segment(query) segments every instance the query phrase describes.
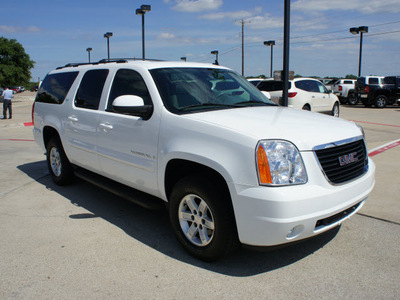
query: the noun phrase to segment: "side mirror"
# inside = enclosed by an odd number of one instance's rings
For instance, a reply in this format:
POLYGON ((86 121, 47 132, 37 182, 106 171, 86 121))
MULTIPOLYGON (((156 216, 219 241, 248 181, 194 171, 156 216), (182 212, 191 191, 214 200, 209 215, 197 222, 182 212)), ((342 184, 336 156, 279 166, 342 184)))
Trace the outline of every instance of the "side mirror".
POLYGON ((148 120, 151 116, 153 112, 153 105, 144 105, 144 101, 141 97, 133 95, 124 95, 116 98, 113 102, 112 107, 114 112, 140 117, 144 120, 148 120))

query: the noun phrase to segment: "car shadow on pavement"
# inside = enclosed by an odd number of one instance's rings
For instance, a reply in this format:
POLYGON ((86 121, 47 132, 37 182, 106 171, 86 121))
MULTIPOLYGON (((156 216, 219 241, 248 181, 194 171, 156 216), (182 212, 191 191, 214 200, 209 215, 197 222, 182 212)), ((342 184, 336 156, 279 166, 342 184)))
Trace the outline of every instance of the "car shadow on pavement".
POLYGON ((59 186, 53 183, 49 175, 43 172, 46 161, 41 161, 21 165, 17 168, 51 191, 58 193, 73 205, 86 209, 84 213, 70 215, 69 218, 81 221, 85 219, 101 218, 123 230, 127 235, 156 250, 163 254, 182 262, 217 273, 237 277, 246 277, 268 272, 288 266, 309 256, 322 248, 332 240, 338 232, 339 227, 307 241, 284 247, 279 249, 264 251, 255 251, 242 248, 235 252, 215 262, 209 263, 198 260, 189 255, 181 246, 175 237, 169 222, 167 210, 151 210, 145 209, 86 182, 77 180, 74 184, 67 186, 59 186))

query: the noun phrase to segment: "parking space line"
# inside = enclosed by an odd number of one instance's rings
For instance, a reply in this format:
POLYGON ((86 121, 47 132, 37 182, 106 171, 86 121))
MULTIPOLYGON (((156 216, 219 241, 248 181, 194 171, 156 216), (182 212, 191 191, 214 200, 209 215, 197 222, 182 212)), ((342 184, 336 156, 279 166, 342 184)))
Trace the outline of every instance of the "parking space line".
POLYGON ((400 128, 400 125, 395 125, 389 124, 377 123, 364 121, 350 120, 357 123, 362 123, 376 125, 385 126, 396 127, 400 128))
POLYGON ((396 140, 395 140, 383 145, 369 151, 368 156, 371 157, 375 156, 376 155, 391 149, 397 146, 400 146, 400 139, 396 140))

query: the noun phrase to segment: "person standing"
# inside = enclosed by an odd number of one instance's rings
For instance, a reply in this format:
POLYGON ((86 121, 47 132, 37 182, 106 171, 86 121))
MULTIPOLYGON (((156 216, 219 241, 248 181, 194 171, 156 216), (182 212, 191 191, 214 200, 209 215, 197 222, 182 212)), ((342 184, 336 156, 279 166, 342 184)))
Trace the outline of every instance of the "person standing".
POLYGON ((9 119, 13 118, 12 117, 12 107, 11 100, 13 96, 13 91, 6 87, 7 88, 3 91, 2 95, 4 99, 3 102, 3 120, 7 118, 6 116, 7 114, 7 109, 9 112, 9 119))

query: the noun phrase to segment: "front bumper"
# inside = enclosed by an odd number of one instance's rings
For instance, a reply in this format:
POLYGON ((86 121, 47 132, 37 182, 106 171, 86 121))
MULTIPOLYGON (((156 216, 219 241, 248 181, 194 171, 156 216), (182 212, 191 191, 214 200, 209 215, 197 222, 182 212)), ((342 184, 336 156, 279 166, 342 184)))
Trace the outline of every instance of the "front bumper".
MULTIPOLYGON (((237 185, 232 186, 237 192, 232 198, 240 243, 255 246, 273 246, 292 242, 312 237, 336 227, 349 218, 361 209, 373 188, 375 181, 374 177, 375 167, 373 162, 369 159, 369 169, 363 176, 351 182, 337 186, 332 185, 327 182, 319 168, 308 168, 309 183, 303 185, 279 187, 268 187, 262 186, 252 187, 237 185)), ((302 154, 306 164, 314 159, 312 153, 302 154)))

